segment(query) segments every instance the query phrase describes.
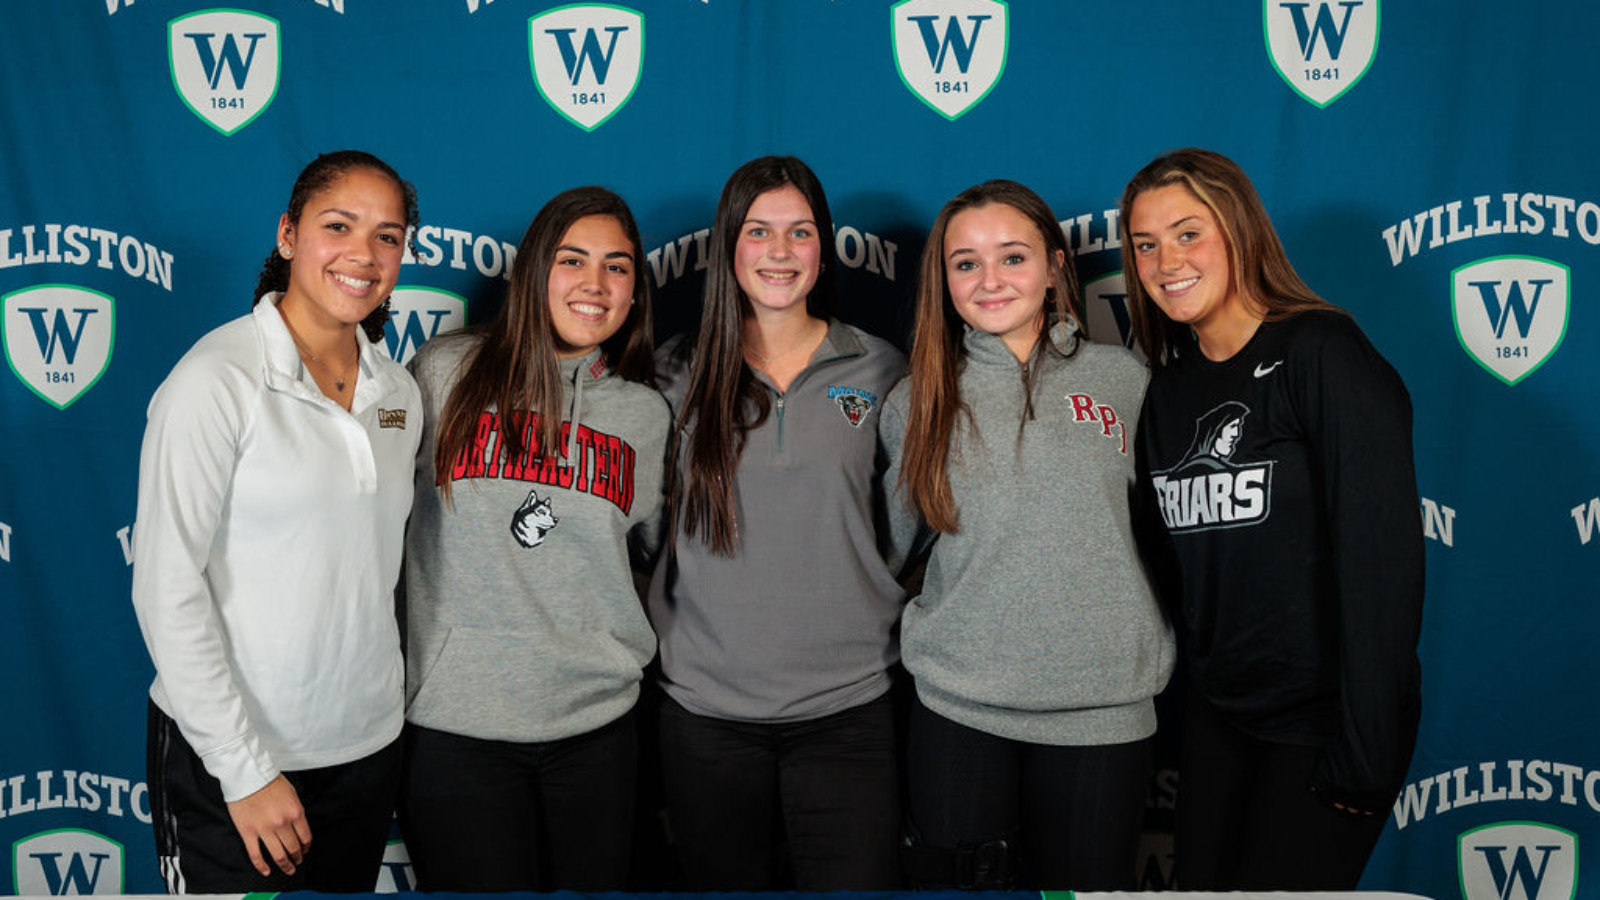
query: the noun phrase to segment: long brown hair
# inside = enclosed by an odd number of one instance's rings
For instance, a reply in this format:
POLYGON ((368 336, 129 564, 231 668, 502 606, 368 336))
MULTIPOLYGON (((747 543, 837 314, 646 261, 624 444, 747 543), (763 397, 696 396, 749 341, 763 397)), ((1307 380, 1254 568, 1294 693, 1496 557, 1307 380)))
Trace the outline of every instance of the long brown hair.
POLYGON ((790 185, 798 189, 809 204, 819 237, 821 254, 818 278, 806 300, 808 314, 826 320, 832 313, 835 295, 834 274, 836 255, 831 215, 821 183, 805 163, 793 156, 767 156, 748 161, 732 174, 722 190, 714 220, 702 312, 685 399, 677 421, 680 434, 687 432, 687 475, 679 491, 676 459, 671 469, 675 504, 682 504, 684 534, 699 537, 717 554, 732 555, 737 547, 735 475, 748 431, 762 423, 770 411, 770 398, 744 361, 744 321, 752 314, 749 301, 737 280, 734 264, 736 246, 749 209, 761 194, 790 185))
POLYGON ((549 274, 562 238, 575 222, 589 216, 609 216, 620 224, 632 247, 635 274, 632 305, 621 328, 600 346, 608 363, 624 379, 653 385, 653 324, 648 283, 638 228, 629 208, 618 195, 602 187, 589 186, 567 190, 555 196, 537 213, 519 244, 505 299, 492 323, 469 330, 482 337, 442 408, 435 451, 435 462, 440 493, 448 502, 452 482, 443 475, 473 439, 480 416, 493 406, 503 418, 498 454, 510 460, 523 454, 525 429, 514 425, 513 418, 528 410, 538 412, 538 427, 532 434, 538 454, 559 453, 562 391, 548 301, 549 274))
MULTIPOLYGON (((378 173, 393 182, 401 194, 404 207, 408 242, 415 254, 414 236, 420 221, 417 197, 414 186, 399 176, 393 168, 373 154, 357 150, 341 150, 319 155, 301 170, 292 188, 286 211, 289 221, 297 226, 309 199, 351 171, 364 169, 378 173)), ((290 279, 291 263, 274 247, 264 261, 253 296, 252 307, 267 293, 287 291, 290 279)), ((390 316, 390 304, 387 296, 360 324, 369 341, 375 343, 383 338, 385 324, 390 316)))
POLYGON ((1297 274, 1250 179, 1236 163, 1221 154, 1198 148, 1183 148, 1160 155, 1135 174, 1124 190, 1120 203, 1124 278, 1134 335, 1147 359, 1157 366, 1166 364, 1177 349, 1192 343, 1189 327, 1169 319, 1155 306, 1139 278, 1129 226, 1132 206, 1141 193, 1176 184, 1183 185, 1210 210, 1219 225, 1229 251, 1234 290, 1268 320, 1279 320, 1310 310, 1342 311, 1317 295, 1297 274))
MULTIPOLYGON (((1028 187, 1009 180, 991 180, 964 190, 940 209, 921 257, 910 363, 910 402, 899 483, 931 529, 952 534, 959 530, 958 510, 951 491, 947 468, 958 417, 965 416, 972 427, 971 411, 960 394, 959 379, 965 352, 963 340, 966 328, 951 299, 946 278, 944 240, 951 220, 961 212, 994 204, 1008 205, 1026 217, 1042 236, 1051 276, 1046 292, 1045 319, 1029 358, 1038 361, 1045 352, 1065 357, 1077 351, 1077 337, 1070 348, 1057 348, 1048 335, 1054 321, 1076 320, 1074 311, 1079 305, 1077 280, 1064 234, 1047 203, 1028 187)), ((1033 365, 1028 375, 1024 416, 1019 423, 1019 435, 1031 413, 1033 393, 1040 377, 1041 366, 1033 365)))

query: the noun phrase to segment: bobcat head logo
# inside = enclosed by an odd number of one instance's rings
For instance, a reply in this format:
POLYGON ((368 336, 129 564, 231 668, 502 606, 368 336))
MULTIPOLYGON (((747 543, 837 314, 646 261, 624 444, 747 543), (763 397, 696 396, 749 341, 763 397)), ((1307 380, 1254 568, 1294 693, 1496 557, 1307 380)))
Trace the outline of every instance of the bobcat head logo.
POLYGON ((550 498, 540 500, 535 490, 530 490, 528 496, 512 517, 510 529, 513 536, 524 548, 533 548, 543 543, 546 535, 558 525, 559 521, 552 513, 550 498))

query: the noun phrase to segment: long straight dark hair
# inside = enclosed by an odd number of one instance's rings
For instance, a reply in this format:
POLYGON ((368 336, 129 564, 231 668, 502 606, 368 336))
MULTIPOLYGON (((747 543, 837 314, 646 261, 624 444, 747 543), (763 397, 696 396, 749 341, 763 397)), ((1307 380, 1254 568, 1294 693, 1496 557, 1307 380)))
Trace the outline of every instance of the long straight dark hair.
POLYGON ((767 156, 748 161, 731 175, 721 193, 714 222, 700 327, 694 350, 686 396, 678 419, 679 434, 688 433, 687 474, 679 486, 678 465, 672 465, 672 498, 682 507, 684 534, 699 537, 717 554, 732 555, 737 546, 735 475, 748 431, 762 423, 771 410, 768 395, 744 361, 744 321, 753 314, 734 268, 736 246, 751 204, 762 194, 788 185, 797 188, 809 204, 820 242, 821 259, 817 280, 806 300, 808 314, 825 320, 832 314, 836 291, 833 278, 836 256, 831 215, 821 183, 805 163, 793 156, 767 156))
POLYGON ((556 195, 538 212, 519 244, 504 302, 491 324, 469 330, 482 338, 442 407, 435 452, 440 494, 449 501, 451 481, 443 475, 473 439, 480 416, 493 406, 504 418, 498 455, 510 460, 523 454, 525 429, 513 426, 513 417, 530 410, 538 413, 538 427, 532 434, 538 454, 559 453, 562 389, 548 300, 549 274, 562 238, 575 222, 589 216, 608 216, 618 221, 632 246, 634 269, 633 303, 621 328, 600 346, 609 365, 625 380, 654 384, 652 311, 639 231, 630 209, 619 196, 601 186, 573 188, 556 195))
MULTIPOLYGON (((414 186, 399 176, 393 168, 373 154, 357 150, 340 150, 319 155, 301 170, 292 188, 286 211, 289 221, 298 227, 305 206, 310 198, 350 172, 364 169, 378 173, 393 182, 401 194, 404 207, 408 243, 412 243, 420 220, 417 197, 414 186)), ((287 291, 290 279, 291 263, 274 247, 264 261, 253 296, 252 307, 267 293, 287 291)), ((385 325, 390 315, 389 298, 385 298, 360 324, 369 341, 375 343, 383 338, 385 325)))
MULTIPOLYGON (((899 482, 930 528, 952 534, 959 529, 958 509, 951 491, 947 467, 958 418, 965 416, 971 426, 971 412, 959 389, 959 374, 964 363, 966 327, 950 298, 945 265, 945 237, 952 218, 965 211, 1000 203, 1021 213, 1040 232, 1050 273, 1040 331, 1030 354, 1031 361, 1048 352, 1064 358, 1077 351, 1077 336, 1069 348, 1057 348, 1048 335, 1053 322, 1075 320, 1079 288, 1064 235, 1048 204, 1028 187, 1009 180, 991 180, 964 190, 940 209, 921 258, 910 364, 910 406, 899 482)), ((1034 364, 1029 371, 1024 415, 1019 424, 1019 437, 1032 409, 1032 397, 1043 368, 1034 364)))

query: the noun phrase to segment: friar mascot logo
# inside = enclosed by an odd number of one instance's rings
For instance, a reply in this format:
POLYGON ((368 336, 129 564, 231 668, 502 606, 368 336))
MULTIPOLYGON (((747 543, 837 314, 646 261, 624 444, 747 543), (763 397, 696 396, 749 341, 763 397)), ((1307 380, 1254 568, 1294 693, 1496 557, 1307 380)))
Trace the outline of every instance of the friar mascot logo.
POLYGON ((1165 524, 1172 533, 1246 526, 1266 520, 1270 512, 1272 461, 1241 462, 1233 459, 1244 435, 1249 409, 1243 402, 1226 401, 1199 418, 1190 445, 1176 465, 1151 476, 1165 524))

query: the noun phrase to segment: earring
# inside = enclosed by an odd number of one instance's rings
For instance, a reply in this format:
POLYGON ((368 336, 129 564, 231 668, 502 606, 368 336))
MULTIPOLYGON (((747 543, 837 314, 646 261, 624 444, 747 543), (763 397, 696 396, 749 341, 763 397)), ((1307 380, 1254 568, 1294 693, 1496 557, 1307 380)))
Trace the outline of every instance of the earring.
POLYGON ((285 243, 278 243, 278 250, 280 254, 284 259, 288 259, 292 258, 293 252, 292 248, 285 243))

